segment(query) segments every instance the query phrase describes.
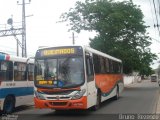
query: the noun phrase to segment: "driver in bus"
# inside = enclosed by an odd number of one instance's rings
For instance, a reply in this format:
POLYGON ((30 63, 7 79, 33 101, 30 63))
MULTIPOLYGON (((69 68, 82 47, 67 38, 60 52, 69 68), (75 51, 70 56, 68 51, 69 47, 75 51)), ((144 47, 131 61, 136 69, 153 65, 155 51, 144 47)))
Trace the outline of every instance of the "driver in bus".
POLYGON ((54 67, 55 68, 49 67, 48 76, 49 77, 56 79, 56 68, 54 67))

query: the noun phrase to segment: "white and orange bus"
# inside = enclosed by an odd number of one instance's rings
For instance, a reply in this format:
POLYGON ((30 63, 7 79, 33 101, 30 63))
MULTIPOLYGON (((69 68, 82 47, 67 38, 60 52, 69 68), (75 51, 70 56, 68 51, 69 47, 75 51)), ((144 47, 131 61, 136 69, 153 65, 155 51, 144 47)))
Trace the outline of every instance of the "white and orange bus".
POLYGON ((35 58, 35 74, 34 78, 35 90, 34 99, 35 107, 40 109, 43 108, 49 108, 57 110, 74 109, 86 109, 90 108, 99 109, 100 103, 112 97, 118 99, 119 95, 122 91, 124 86, 123 82, 122 67, 122 61, 116 58, 96 50, 88 47, 76 46, 64 46, 62 47, 53 47, 45 48, 37 50, 35 58))

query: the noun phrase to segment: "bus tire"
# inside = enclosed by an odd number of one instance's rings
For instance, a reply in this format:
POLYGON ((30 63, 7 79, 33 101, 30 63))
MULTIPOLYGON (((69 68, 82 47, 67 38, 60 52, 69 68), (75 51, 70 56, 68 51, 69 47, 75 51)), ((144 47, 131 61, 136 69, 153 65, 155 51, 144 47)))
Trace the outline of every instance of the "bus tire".
POLYGON ((93 107, 93 111, 95 111, 99 109, 101 104, 101 93, 99 89, 97 95, 96 103, 93 107))
POLYGON ((117 84, 116 91, 116 95, 114 96, 114 100, 118 100, 119 98, 119 86, 117 84))
POLYGON ((13 96, 10 95, 6 97, 4 102, 3 111, 5 114, 9 114, 12 113, 15 107, 15 100, 14 96, 13 96))

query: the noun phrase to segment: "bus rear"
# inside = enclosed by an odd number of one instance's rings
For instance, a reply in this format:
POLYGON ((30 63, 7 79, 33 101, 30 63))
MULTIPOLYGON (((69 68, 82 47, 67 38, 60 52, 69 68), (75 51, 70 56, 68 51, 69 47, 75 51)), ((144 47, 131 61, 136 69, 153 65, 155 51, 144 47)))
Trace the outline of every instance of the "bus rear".
POLYGON ((66 46, 68 47, 59 47, 40 49, 36 52, 35 61, 35 82, 34 80, 35 86, 35 92, 34 97, 35 107, 37 108, 41 108, 62 109, 87 109, 87 100, 86 91, 84 61, 83 49, 79 46, 70 46, 72 47, 66 46))
POLYGON ((151 77, 151 82, 157 82, 158 80, 158 75, 156 74, 152 74, 151 77))

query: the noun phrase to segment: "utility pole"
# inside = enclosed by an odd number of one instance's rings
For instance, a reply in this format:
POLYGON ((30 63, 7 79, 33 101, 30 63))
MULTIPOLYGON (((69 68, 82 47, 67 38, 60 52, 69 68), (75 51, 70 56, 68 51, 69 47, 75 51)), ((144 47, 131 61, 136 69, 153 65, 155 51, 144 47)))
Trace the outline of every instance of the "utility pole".
POLYGON ((72 38, 73 46, 75 43, 75 39, 74 32, 72 32, 72 38))
POLYGON ((26 38, 26 20, 25 9, 25 5, 30 3, 32 1, 30 0, 29 1, 29 3, 25 3, 25 0, 22 0, 22 4, 19 4, 19 1, 17 1, 17 4, 20 5, 22 5, 22 23, 22 27, 18 28, 20 27, 17 28, 13 27, 13 20, 12 18, 8 19, 8 24, 11 25, 11 28, 5 28, 4 30, 0 30, 0 37, 14 36, 14 37, 17 41, 17 56, 19 56, 19 47, 18 49, 19 45, 18 47, 19 44, 22 49, 22 57, 27 57, 27 53, 26 38), (22 42, 19 41, 17 37, 17 35, 22 35, 22 42))
POLYGON ((25 16, 26 18, 25 13, 25 0, 23 0, 23 1, 22 5, 23 3, 22 8, 22 26, 23 30, 22 35, 22 57, 27 57, 27 53, 26 42, 26 23, 25 16))
MULTIPOLYGON (((77 35, 76 37, 73 31, 72 33, 72 44, 75 45, 75 38, 77 38, 77 35)), ((70 36, 70 38, 71 38, 71 37, 70 36)))
POLYGON ((17 3, 18 5, 22 5, 22 57, 27 57, 27 51, 26 38, 26 19, 25 10, 25 6, 26 4, 30 4, 31 0, 29 0, 29 3, 25 3, 25 0, 22 0, 22 4, 19 4, 18 0, 17 3))

